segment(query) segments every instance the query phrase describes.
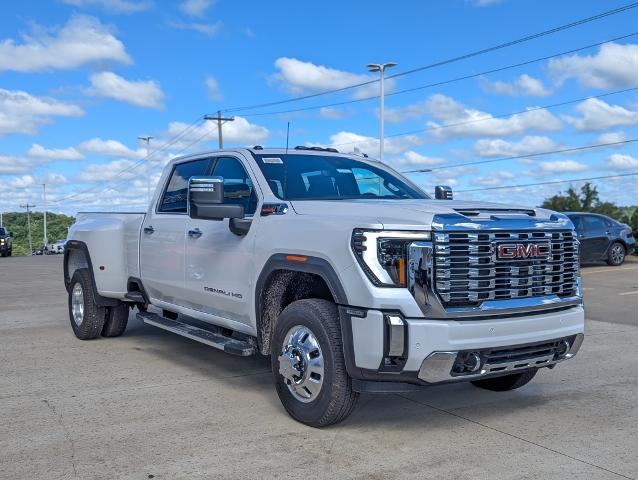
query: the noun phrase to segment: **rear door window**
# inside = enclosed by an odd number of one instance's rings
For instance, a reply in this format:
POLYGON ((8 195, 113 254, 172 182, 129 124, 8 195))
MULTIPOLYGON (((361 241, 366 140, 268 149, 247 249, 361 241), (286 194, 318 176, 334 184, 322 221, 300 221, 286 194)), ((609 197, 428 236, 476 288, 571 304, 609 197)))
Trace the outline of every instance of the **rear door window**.
POLYGON ((210 162, 210 159, 206 158, 177 164, 174 168, 162 198, 159 211, 165 213, 187 213, 187 202, 188 184, 191 177, 196 176, 204 176, 208 174, 210 162))
POLYGON ((601 231, 605 229, 605 224, 603 219, 599 217, 595 216, 584 216, 586 228, 590 232, 596 232, 601 231))

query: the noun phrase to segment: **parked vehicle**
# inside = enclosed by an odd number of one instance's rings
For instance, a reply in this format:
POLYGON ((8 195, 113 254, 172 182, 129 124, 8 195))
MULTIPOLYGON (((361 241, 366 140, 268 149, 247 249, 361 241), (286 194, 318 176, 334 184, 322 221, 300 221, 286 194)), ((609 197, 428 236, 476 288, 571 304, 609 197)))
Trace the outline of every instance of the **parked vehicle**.
POLYGON ((336 150, 303 147, 287 150, 255 148, 217 151, 174 159, 166 167, 146 213, 80 213, 69 234, 63 265, 71 325, 78 339, 118 336, 124 332, 131 306, 143 322, 241 356, 260 354, 269 355, 276 389, 286 411, 298 421, 318 428, 344 420, 354 408, 359 392, 393 392, 458 381, 469 381, 478 387, 495 391, 513 390, 527 384, 541 368, 551 368, 576 354, 583 340, 584 323, 576 236, 568 216, 546 210, 478 202, 453 201, 449 187, 437 187, 434 200, 409 180, 382 163, 356 155, 339 154, 336 150))
POLYGON ((580 258, 582 263, 605 261, 612 266, 622 265, 626 256, 634 252, 636 247, 636 242, 630 226, 603 215, 581 212, 568 212, 567 214, 574 224, 580 243, 580 258))
POLYGON ((44 250, 47 255, 54 254, 63 254, 64 252, 64 246, 66 242, 66 239, 61 239, 54 243, 46 245, 45 249, 44 250))
POLYGON ((12 233, 5 228, 0 226, 0 256, 4 257, 12 255, 12 233))

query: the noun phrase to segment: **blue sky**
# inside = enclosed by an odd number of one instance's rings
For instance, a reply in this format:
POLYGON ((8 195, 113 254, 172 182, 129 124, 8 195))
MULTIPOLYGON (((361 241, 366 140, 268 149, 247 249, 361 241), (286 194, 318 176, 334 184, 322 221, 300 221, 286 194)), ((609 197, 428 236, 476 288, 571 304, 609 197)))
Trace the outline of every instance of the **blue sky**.
MULTIPOLYGON (((366 72, 367 63, 395 61, 399 65, 387 73, 399 73, 521 37, 624 5, 619 1, 469 0, 381 2, 376 1, 268 2, 122 0, 45 0, 6 3, 0 21, 0 210, 11 211, 27 201, 42 207, 42 183, 46 183, 51 210, 66 212, 103 208, 139 208, 145 203, 147 178, 155 182, 164 163, 174 155, 217 147, 214 124, 199 121, 168 147, 162 146, 204 115, 221 110, 288 99, 378 78, 366 72), (151 161, 143 160, 145 150, 136 137, 151 134, 151 161)), ((450 168, 445 166, 638 138, 638 90, 546 109, 537 107, 638 87, 638 35, 576 53, 447 84, 386 98, 386 161, 401 170, 430 168, 434 171, 411 176, 429 192, 435 184, 452 184, 457 198, 486 199, 535 205, 570 184, 466 192, 462 190, 638 172, 638 145, 631 143, 592 150, 450 168), (391 135, 422 130, 410 135, 391 135)), ((376 157, 378 150, 378 100, 283 114, 272 112, 323 105, 377 95, 378 83, 356 89, 276 106, 235 111, 236 122, 224 125, 227 146, 248 145, 284 146, 287 121, 291 123, 291 144, 335 145, 346 153, 355 147, 376 157)), ((558 53, 638 32, 638 8, 517 45, 386 81, 389 93, 478 73, 558 53)), ((638 204, 637 176, 596 181, 603 198, 623 205, 638 204)))

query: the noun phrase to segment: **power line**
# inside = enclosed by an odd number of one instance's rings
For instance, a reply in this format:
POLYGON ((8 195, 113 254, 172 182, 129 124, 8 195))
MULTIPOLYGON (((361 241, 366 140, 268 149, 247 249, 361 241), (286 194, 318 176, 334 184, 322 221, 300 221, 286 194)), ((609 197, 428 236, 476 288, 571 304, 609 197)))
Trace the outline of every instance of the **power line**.
MULTIPOLYGON (((632 91, 638 90, 638 87, 630 87, 630 88, 584 97, 537 107, 533 107, 522 110, 495 115, 490 115, 460 122, 446 124, 403 132, 387 135, 386 138, 392 138, 411 135, 448 128, 461 126, 489 120, 503 118, 515 115, 530 113, 535 111, 555 108, 592 99, 602 98, 632 91)), ((371 137, 367 140, 360 140, 330 145, 336 147, 347 145, 354 145, 377 140, 371 137)))
MULTIPOLYGON (((638 35, 638 31, 607 40, 550 55, 545 56, 476 73, 410 88, 387 93, 385 97, 400 95, 434 87, 441 86, 464 80, 481 77, 487 75, 543 61, 578 52, 638 35)), ((300 112, 345 105, 374 100, 378 99, 377 95, 355 99, 287 110, 252 113, 242 114, 243 117, 253 117, 275 115, 300 112)))
POLYGON ((634 2, 593 16, 582 19, 541 32, 533 34, 508 42, 452 58, 421 67, 416 68, 389 76, 388 78, 394 78, 449 64, 455 62, 480 55, 522 43, 561 31, 609 16, 634 8, 638 6, 638 2, 634 2))
MULTIPOLYGON (((211 130, 207 131, 196 139, 175 153, 176 156, 198 143, 204 138, 214 132, 212 128, 211 130)), ((107 187, 100 192, 104 192, 110 189, 113 190, 125 183, 131 180, 127 178, 122 180, 115 184, 111 185, 107 187)), ((69 198, 74 197, 89 192, 80 191, 62 199, 56 201, 55 203, 59 203, 69 198)), ((134 167, 132 167, 126 171, 130 172, 134 167)), ((114 179, 110 179, 109 182, 110 182, 114 179)))
POLYGON ((548 151, 498 158, 472 162, 459 163, 455 164, 436 167, 426 169, 422 169, 403 171, 400 173, 428 173, 429 171, 442 170, 467 166, 499 162, 503 161, 544 156, 555 154, 573 152, 612 146, 626 144, 638 141, 638 139, 629 139, 621 141, 595 144, 596 145, 589 145, 548 151))
POLYGON ((548 185, 555 184, 583 181, 618 178, 638 175, 638 172, 631 172, 631 173, 611 175, 583 178, 563 180, 549 181, 525 184, 502 186, 485 187, 481 188, 457 190, 455 191, 461 193, 501 189, 520 188, 534 186, 548 185))
POLYGON ((82 194, 94 191, 102 185, 111 183, 125 174, 130 172, 136 169, 152 157, 160 153, 179 141, 193 129, 197 127, 199 123, 203 122, 203 117, 201 116, 158 148, 149 154, 147 149, 147 155, 136 162, 132 165, 118 172, 108 179, 98 183, 86 189, 76 192, 52 202, 50 203, 57 204, 63 202, 82 194))
MULTIPOLYGON (((547 30, 529 35, 510 41, 434 63, 419 67, 392 75, 386 78, 394 78, 407 75, 421 71, 438 67, 488 53, 522 43, 597 20, 629 10, 638 6, 638 2, 634 2, 611 10, 607 11, 547 30)), ((378 82, 378 79, 375 79, 347 86, 329 90, 282 100, 244 106, 227 108, 222 112, 235 112, 245 110, 249 110, 294 102, 345 91, 378 82)))

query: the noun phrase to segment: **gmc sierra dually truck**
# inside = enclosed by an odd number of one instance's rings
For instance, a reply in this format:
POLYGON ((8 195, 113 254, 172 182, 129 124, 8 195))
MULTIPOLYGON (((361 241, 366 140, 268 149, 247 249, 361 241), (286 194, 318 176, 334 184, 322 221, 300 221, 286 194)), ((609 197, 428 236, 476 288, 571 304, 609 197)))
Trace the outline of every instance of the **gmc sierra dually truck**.
POLYGON ((551 368, 576 354, 585 335, 578 255, 578 240, 567 216, 542 209, 453 200, 449 187, 437 187, 434 200, 391 167, 360 155, 313 147, 268 150, 259 146, 248 149, 228 149, 174 159, 167 165, 146 213, 80 213, 70 231, 65 250, 64 271, 71 326, 80 340, 122 335, 133 307, 143 322, 241 356, 260 354, 269 356, 277 393, 290 416, 315 428, 340 422, 352 412, 360 392, 385 393, 461 381, 492 391, 512 390, 527 384, 541 368, 551 368))
POLYGON ((5 227, 0 227, 0 256, 4 257, 12 255, 12 235, 5 227))

